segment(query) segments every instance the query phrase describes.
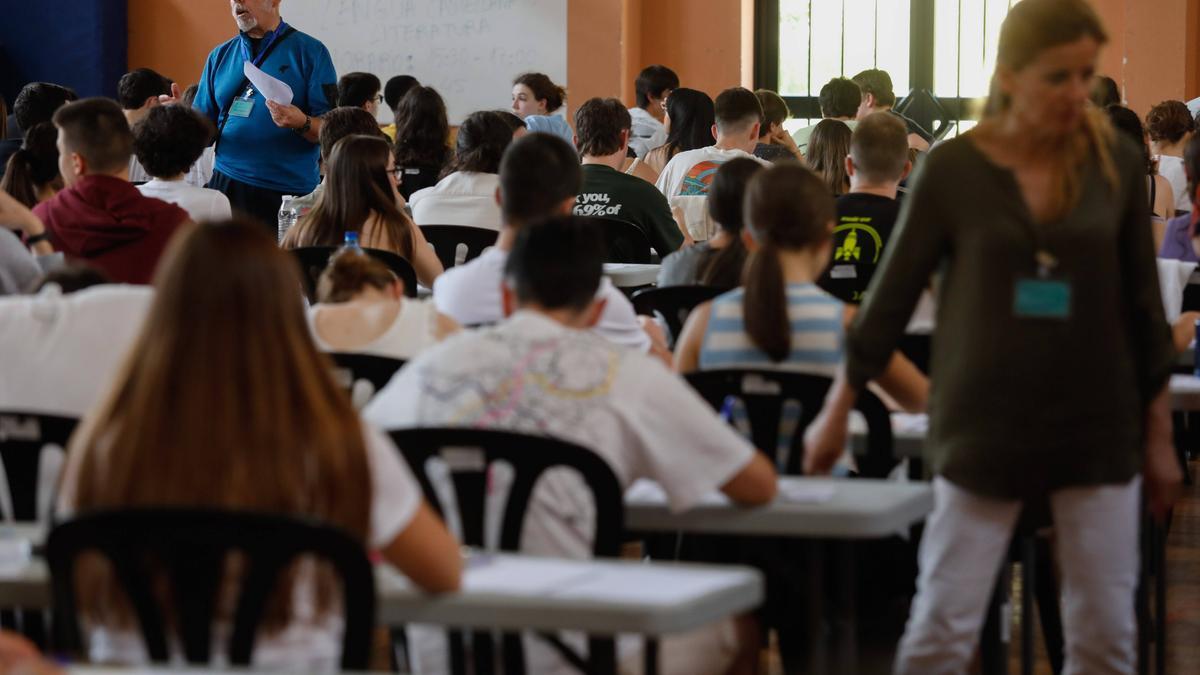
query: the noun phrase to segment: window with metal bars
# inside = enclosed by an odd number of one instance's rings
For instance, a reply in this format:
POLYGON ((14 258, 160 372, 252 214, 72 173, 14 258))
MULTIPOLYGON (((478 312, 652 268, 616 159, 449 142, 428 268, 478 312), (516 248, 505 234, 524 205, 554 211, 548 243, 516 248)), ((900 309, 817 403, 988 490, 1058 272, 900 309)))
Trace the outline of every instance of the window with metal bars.
MULTIPOLYGON (((890 73, 898 100, 919 89, 931 93, 945 111, 950 123, 946 136, 953 136, 975 124, 982 106, 976 104, 987 95, 1001 23, 1016 0, 758 0, 756 4, 755 87, 777 90, 787 102, 794 118, 786 125, 792 129, 813 123, 821 118, 817 97, 822 86, 836 76, 850 77, 863 70, 877 67, 890 73)), ((931 130, 937 122, 927 108, 909 114, 931 130)))

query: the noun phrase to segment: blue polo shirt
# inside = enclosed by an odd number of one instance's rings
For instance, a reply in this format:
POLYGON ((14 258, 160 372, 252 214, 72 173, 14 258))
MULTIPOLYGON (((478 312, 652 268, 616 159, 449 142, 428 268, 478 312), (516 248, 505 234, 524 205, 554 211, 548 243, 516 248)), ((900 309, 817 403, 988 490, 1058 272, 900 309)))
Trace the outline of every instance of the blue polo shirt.
MULTIPOLYGON (((288 194, 302 195, 310 193, 319 181, 318 163, 319 145, 308 141, 293 130, 279 127, 273 122, 264 97, 256 90, 251 99, 253 106, 248 117, 228 116, 217 147, 215 169, 228 177, 250 185, 288 194)), ((304 33, 295 31, 281 39, 259 67, 268 74, 288 84, 294 93, 293 105, 312 117, 321 116, 332 108, 336 100, 337 76, 328 50, 320 41, 304 33)), ((245 47, 255 58, 266 43, 264 38, 256 47, 246 34, 240 34, 212 51, 208 57, 193 106, 219 127, 222 111, 228 109, 231 99, 243 97, 249 85, 244 76, 245 47)))

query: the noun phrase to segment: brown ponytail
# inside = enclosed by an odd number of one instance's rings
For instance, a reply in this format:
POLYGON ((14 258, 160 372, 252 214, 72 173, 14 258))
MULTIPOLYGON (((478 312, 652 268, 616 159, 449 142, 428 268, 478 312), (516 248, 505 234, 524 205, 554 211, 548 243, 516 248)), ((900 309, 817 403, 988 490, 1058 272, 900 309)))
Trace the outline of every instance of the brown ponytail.
POLYGON ((339 303, 351 301, 358 293, 369 287, 384 291, 398 279, 384 263, 368 255, 355 251, 341 251, 333 256, 320 278, 317 289, 317 298, 319 303, 339 303))
POLYGON ((831 237, 830 226, 836 215, 835 203, 828 188, 820 178, 809 169, 798 164, 780 164, 755 175, 748 187, 745 206, 745 225, 759 247, 750 256, 743 279, 743 322, 745 330, 752 342, 776 362, 784 361, 791 353, 791 329, 785 279, 779 255, 782 250, 799 251, 824 244, 831 237))
POLYGON ((0 189, 30 209, 37 205, 41 189, 48 185, 57 190, 63 188, 58 166, 59 155, 56 144, 57 131, 53 124, 46 122, 32 126, 26 133, 21 148, 10 157, 6 166, 4 175, 0 182, 0 189))

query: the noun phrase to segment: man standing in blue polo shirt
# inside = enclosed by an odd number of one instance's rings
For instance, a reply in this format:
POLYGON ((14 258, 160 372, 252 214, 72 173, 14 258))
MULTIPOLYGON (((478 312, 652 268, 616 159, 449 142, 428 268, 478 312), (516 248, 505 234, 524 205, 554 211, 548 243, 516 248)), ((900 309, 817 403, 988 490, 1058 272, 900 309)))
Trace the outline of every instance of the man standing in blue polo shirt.
POLYGON ((240 34, 212 51, 208 57, 193 106, 217 126, 215 169, 209 187, 224 193, 235 208, 273 228, 283 195, 308 195, 319 182, 318 168, 320 116, 334 107, 337 78, 328 49, 316 39, 287 25, 281 18, 279 0, 230 0, 231 10, 240 34), (267 74, 291 86, 294 98, 290 106, 267 100, 244 76, 244 63, 251 62, 267 74))

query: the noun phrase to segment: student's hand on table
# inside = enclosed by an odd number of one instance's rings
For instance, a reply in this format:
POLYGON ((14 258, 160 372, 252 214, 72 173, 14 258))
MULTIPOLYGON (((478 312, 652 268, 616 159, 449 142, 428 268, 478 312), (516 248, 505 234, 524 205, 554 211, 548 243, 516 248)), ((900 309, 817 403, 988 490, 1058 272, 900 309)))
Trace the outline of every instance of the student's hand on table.
POLYGON ((182 96, 181 89, 177 83, 171 83, 171 93, 168 95, 160 95, 158 98, 159 105, 170 105, 179 103, 182 96))
POLYGON ((305 122, 309 117, 296 106, 288 104, 283 104, 268 100, 266 103, 271 115, 273 122, 280 127, 290 129, 299 129, 304 126, 305 122))
POLYGON ((813 421, 805 433, 803 470, 805 475, 828 475, 845 450, 848 433, 848 413, 839 413, 826 406, 813 421))

